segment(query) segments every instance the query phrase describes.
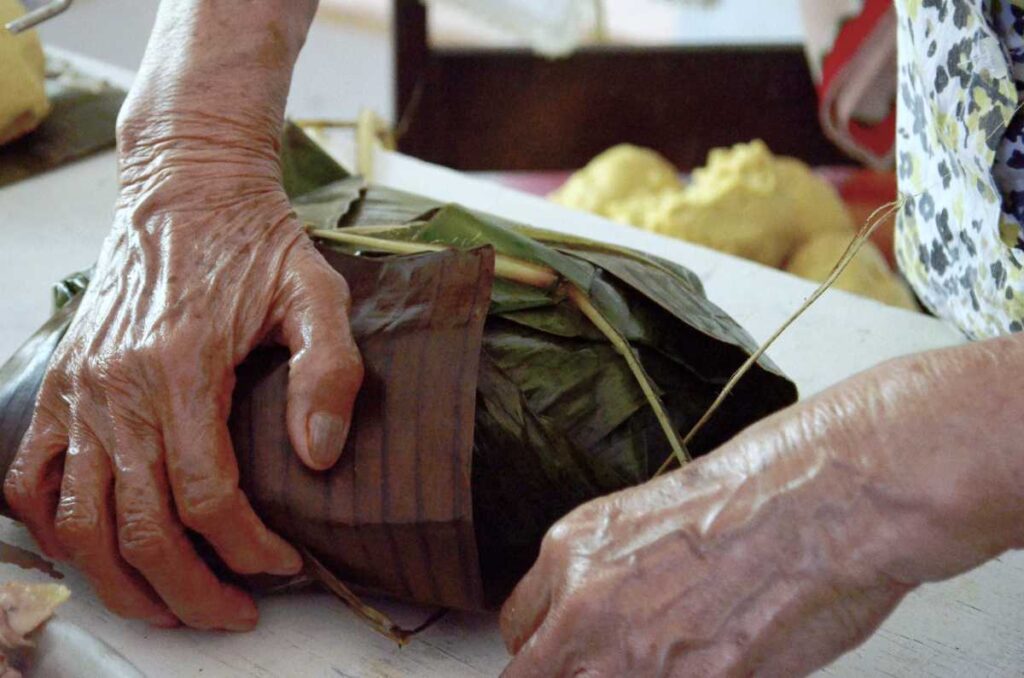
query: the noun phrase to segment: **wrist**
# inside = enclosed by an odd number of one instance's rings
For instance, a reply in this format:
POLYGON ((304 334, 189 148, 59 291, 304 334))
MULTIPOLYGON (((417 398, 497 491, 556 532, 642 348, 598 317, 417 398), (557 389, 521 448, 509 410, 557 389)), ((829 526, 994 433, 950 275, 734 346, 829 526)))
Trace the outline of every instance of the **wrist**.
POLYGON ((1024 344, 1016 337, 908 357, 873 370, 866 379, 870 395, 856 419, 861 445, 871 462, 865 466, 866 489, 879 514, 877 559, 882 569, 903 580, 918 582, 941 580, 960 574, 1007 550, 1021 546, 1021 519, 1024 515, 1024 457, 1018 448, 1024 439, 1024 427, 1011 403, 1019 401, 1020 365, 1024 365, 1024 344))
POLYGON ((270 158, 275 162, 292 71, 317 4, 315 0, 252 0, 245 2, 226 0, 162 0, 156 22, 139 73, 118 120, 118 143, 122 157, 129 165, 149 159, 176 165, 181 156, 215 159, 221 153, 228 165, 251 165, 250 172, 265 173, 270 158))
POLYGON ((196 110, 179 109, 172 112, 120 119, 118 126, 118 167, 122 199, 138 199, 158 195, 181 200, 183 206, 203 199, 210 209, 241 198, 282 192, 279 156, 280 136, 276 128, 239 117, 234 119, 211 118, 196 110))

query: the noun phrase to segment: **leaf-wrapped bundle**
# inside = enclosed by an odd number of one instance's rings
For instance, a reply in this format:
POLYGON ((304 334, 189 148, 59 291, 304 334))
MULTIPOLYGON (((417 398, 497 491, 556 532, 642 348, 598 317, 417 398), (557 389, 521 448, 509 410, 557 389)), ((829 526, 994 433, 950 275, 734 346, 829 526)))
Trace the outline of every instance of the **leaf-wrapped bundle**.
MULTIPOLYGON (((497 605, 534 559, 543 534, 554 521, 584 501, 649 480, 672 452, 658 405, 675 431, 688 431, 756 346, 743 329, 707 299, 697 277, 683 268, 648 255, 521 226, 454 206, 371 186, 335 168, 302 137, 291 136, 303 152, 285 157, 290 186, 300 186, 304 196, 293 196, 298 214, 313 227, 359 236, 345 242, 319 241, 326 259, 347 278, 353 295, 352 327, 368 368, 350 438, 338 466, 318 474, 303 467, 291 449, 284 422, 288 354, 280 350, 257 351, 240 368, 230 424, 244 488, 260 515, 280 534, 311 552, 343 580, 404 599, 470 609, 497 605), (525 282, 501 269, 510 260, 551 276, 525 282), (627 341, 636 370, 609 337, 609 330, 627 341), (593 322, 595 313, 608 324, 604 331, 593 322), (586 299, 592 315, 581 309, 578 295, 586 299), (388 253, 423 249, 413 256, 388 253)), ((58 299, 68 304, 0 371, 0 471, 7 468, 28 422, 46 362, 76 311, 75 295, 88 283, 86 273, 61 284, 58 299)), ((763 358, 689 446, 691 455, 706 453, 751 423, 796 400, 796 389, 769 360, 763 358)))

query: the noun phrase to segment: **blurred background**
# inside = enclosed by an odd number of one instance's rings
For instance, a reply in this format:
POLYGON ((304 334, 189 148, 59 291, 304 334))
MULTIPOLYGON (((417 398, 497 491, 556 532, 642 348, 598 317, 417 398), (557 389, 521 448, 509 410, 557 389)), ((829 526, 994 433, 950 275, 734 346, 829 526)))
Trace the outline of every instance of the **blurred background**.
MULTIPOLYGON (((296 71, 290 107, 293 116, 351 118, 363 107, 373 108, 390 121, 394 111, 394 62, 391 40, 392 0, 321 0, 320 10, 296 71)), ((605 0, 606 21, 611 42, 642 45, 670 44, 797 44, 803 39, 797 0, 722 0, 710 7, 682 5, 665 0, 605 0)), ((43 25, 39 32, 44 42, 133 70, 138 67, 156 11, 157 0, 75 0, 71 9, 62 16, 43 25)), ((440 6, 430 13, 430 34, 433 45, 515 46, 517 40, 453 6, 440 6)), ((25 5, 32 7, 42 3, 30 0, 25 5)))
MULTIPOLYGON (((379 115, 381 136, 406 155, 467 172, 632 226, 673 236, 820 281, 826 277, 854 233, 877 208, 896 199, 896 181, 891 169, 895 124, 895 14, 886 0, 437 0, 323 0, 294 74, 288 114, 311 130, 352 123, 367 109, 379 115)), ((159 3, 155 0, 75 0, 68 11, 40 27, 41 42, 132 71, 138 68, 159 3)), ((837 287, 906 308, 918 308, 910 292, 894 272, 893 221, 890 214, 837 287)), ((30 9, 41 0, 24 0, 30 9)))

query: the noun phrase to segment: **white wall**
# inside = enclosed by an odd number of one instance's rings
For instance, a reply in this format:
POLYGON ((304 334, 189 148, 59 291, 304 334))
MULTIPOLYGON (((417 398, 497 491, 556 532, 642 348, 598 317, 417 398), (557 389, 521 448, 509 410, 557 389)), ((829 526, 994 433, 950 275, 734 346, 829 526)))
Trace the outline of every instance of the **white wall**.
MULTIPOLYGON (((727 43, 731 42, 752 43, 795 43, 803 40, 798 0, 719 0, 710 8, 688 8, 677 18, 676 34, 681 42, 706 43, 727 43)), ((831 0, 816 0, 823 3, 831 0)), ((667 0, 656 0, 663 3, 667 0)))

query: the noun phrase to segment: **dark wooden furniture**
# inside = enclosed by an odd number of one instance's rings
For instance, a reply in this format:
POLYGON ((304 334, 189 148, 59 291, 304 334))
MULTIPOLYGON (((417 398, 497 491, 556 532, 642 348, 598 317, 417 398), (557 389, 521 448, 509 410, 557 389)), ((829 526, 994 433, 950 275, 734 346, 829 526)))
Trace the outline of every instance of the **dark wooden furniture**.
POLYGON ((399 149, 407 154, 462 170, 558 170, 579 168, 603 149, 623 141, 656 148, 683 169, 703 164, 708 149, 760 137, 777 153, 795 156, 815 165, 852 163, 823 135, 816 116, 816 96, 802 46, 727 46, 647 48, 605 47, 585 48, 566 59, 547 60, 526 50, 504 49, 444 48, 431 46, 427 26, 427 9, 417 0, 394 0, 393 24, 396 73, 396 119, 400 124, 399 149))

